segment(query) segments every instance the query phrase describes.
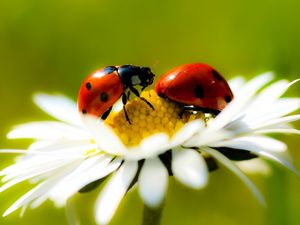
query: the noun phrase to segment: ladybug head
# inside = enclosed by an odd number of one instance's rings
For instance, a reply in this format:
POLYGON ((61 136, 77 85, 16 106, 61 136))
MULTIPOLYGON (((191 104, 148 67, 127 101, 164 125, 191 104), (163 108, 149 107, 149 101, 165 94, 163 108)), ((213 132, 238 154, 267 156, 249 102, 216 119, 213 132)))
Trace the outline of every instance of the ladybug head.
POLYGON ((140 67, 140 70, 139 77, 141 81, 141 84, 139 84, 143 87, 146 87, 152 84, 154 79, 154 75, 155 76, 152 72, 149 67, 140 67))
POLYGON ((134 86, 139 85, 143 87, 143 89, 152 84, 155 75, 152 73, 149 67, 142 67, 131 65, 123 65, 118 68, 118 73, 120 77, 125 88, 130 86, 134 86))

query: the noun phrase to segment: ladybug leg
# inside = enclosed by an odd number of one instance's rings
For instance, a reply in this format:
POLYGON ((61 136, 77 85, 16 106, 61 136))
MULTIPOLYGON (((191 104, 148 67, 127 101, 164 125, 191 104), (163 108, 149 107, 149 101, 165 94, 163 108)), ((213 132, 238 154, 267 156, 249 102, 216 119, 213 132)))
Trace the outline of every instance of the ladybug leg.
POLYGON ((143 97, 140 97, 140 92, 139 94, 138 90, 133 87, 129 87, 130 89, 133 93, 135 95, 143 101, 153 110, 155 110, 152 104, 143 97))
POLYGON ((109 115, 112 109, 112 107, 110 107, 106 112, 105 111, 101 117, 102 120, 105 120, 109 115))
POLYGON ((127 101, 130 100, 130 89, 127 93, 127 101))
POLYGON ((144 98, 142 97, 138 97, 143 101, 153 110, 155 110, 152 104, 144 98))
POLYGON ((126 106, 128 98, 126 98, 130 95, 129 94, 127 95, 124 93, 123 92, 122 97, 123 109, 126 119, 129 124, 131 124, 131 122, 128 115, 126 110, 126 106))

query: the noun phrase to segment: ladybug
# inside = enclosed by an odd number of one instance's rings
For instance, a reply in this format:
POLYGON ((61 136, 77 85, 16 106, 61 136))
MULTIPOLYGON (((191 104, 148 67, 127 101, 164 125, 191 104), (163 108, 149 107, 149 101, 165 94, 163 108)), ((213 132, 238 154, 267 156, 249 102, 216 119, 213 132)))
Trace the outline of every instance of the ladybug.
POLYGON ((160 78, 156 84, 155 90, 159 96, 167 98, 183 105, 183 110, 180 114, 182 117, 183 112, 187 110, 202 111, 217 114, 234 98, 233 94, 226 80, 212 67, 206 64, 198 63, 192 64, 184 64, 169 71, 160 78))
POLYGON ((133 86, 141 86, 143 90, 153 83, 154 75, 148 67, 143 67, 132 65, 124 65, 120 66, 108 66, 95 71, 86 78, 81 85, 78 97, 78 108, 80 113, 87 114, 99 117, 104 120, 108 117, 114 103, 121 97, 122 97, 123 108, 125 115, 127 121, 131 124, 125 106, 129 98, 131 92, 142 100, 154 110, 154 107, 145 98, 141 97, 139 91, 133 86))

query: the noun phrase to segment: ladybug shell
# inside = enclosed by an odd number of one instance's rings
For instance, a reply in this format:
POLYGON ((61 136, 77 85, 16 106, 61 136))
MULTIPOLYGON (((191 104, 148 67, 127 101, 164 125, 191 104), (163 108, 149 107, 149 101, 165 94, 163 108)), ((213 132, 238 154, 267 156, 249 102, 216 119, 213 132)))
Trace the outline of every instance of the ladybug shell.
POLYGON ((213 68, 206 64, 196 63, 194 64, 188 64, 182 65, 169 71, 160 78, 156 84, 155 89, 159 96, 168 98, 176 102, 181 103, 185 105, 192 105, 201 108, 220 111, 225 107, 227 103, 233 99, 233 95, 231 90, 225 79, 213 68))
POLYGON ((78 107, 79 111, 83 114, 88 114, 93 115, 98 117, 102 116, 104 112, 105 112, 119 99, 123 91, 123 85, 119 76, 116 70, 108 73, 101 69, 96 71, 88 76, 83 82, 80 88, 78 99, 78 107))

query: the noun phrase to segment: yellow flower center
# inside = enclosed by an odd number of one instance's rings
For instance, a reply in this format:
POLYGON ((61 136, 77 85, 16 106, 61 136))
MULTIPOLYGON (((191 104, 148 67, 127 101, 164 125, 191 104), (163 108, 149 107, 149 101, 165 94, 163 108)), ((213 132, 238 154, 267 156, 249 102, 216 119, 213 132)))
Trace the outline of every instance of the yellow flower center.
POLYGON ((145 138, 158 133, 163 132, 167 134, 171 137, 177 131, 187 122, 197 119, 205 120, 205 115, 201 112, 193 113, 189 112, 185 112, 181 119, 179 115, 182 110, 182 106, 163 98, 159 97, 153 89, 149 91, 145 91, 141 93, 141 97, 143 97, 153 105, 154 109, 153 111, 143 100, 136 98, 130 101, 126 105, 126 109, 131 122, 131 125, 127 121, 123 110, 116 112, 112 112, 106 120, 105 123, 112 127, 115 132, 126 146, 134 146, 140 143, 145 138))

